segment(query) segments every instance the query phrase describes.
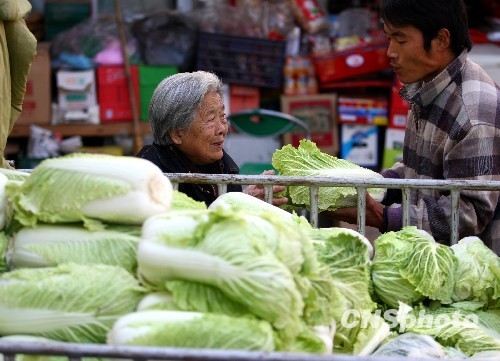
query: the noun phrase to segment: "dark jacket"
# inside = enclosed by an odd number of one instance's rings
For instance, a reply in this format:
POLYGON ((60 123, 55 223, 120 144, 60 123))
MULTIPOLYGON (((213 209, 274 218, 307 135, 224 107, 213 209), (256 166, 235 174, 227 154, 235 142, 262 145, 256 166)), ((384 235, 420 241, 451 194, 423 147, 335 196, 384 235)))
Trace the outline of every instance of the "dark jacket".
MULTIPOLYGON (((138 157, 149 160, 159 167, 165 173, 192 173, 215 174, 239 174, 239 168, 231 157, 224 151, 222 159, 211 164, 202 166, 194 164, 188 159, 173 145, 163 146, 153 143, 142 148, 137 155, 138 157)), ((202 201, 209 205, 217 198, 218 194, 217 186, 209 184, 179 184, 178 190, 186 194, 197 201, 202 201)), ((233 184, 228 184, 227 189, 228 192, 237 192, 242 191, 241 185, 233 184)))

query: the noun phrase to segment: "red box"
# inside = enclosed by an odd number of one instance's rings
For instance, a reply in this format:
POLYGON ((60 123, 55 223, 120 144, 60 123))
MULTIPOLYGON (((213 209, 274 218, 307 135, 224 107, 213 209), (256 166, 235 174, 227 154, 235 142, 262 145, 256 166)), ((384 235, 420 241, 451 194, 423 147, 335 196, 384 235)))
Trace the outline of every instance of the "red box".
POLYGON ((385 41, 348 49, 341 51, 333 51, 328 53, 313 56, 313 61, 318 79, 320 83, 326 83, 368 74, 385 70, 390 68, 389 60, 386 54, 388 43, 385 41))
POLYGON ((260 91, 258 87, 254 87, 232 84, 229 86, 230 100, 230 112, 235 113, 246 110, 256 109, 260 107, 260 91))
POLYGON ((390 112, 389 113, 389 127, 393 128, 406 129, 407 114, 410 107, 410 104, 399 95, 399 91, 403 85, 398 79, 392 86, 391 89, 390 112))
MULTIPOLYGON (((97 73, 98 99, 100 109, 100 117, 102 123, 119 122, 129 122, 133 120, 133 115, 126 75, 124 66, 97 66, 97 73)), ((138 66, 131 66, 131 76, 136 98, 136 105, 139 112, 139 87, 138 66)))

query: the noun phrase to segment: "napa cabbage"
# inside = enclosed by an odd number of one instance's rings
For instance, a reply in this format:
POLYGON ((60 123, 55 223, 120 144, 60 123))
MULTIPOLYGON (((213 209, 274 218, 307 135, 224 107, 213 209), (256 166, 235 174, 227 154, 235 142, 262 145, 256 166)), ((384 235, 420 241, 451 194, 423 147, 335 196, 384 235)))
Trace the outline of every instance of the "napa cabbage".
POLYGON ((0 275, 5 272, 9 270, 7 258, 7 251, 9 243, 10 238, 2 231, 0 231, 0 275))
POLYGON ((171 211, 184 210, 202 210, 207 208, 207 205, 203 202, 195 200, 186 194, 181 192, 177 190, 173 190, 172 197, 171 211))
POLYGON ((144 290, 132 275, 120 267, 104 265, 80 265, 70 263, 55 267, 28 269, 20 269, 5 273, 0 276, 0 335, 22 334, 45 337, 60 341, 84 343, 103 343, 109 331, 118 317, 134 311, 144 294, 144 290))
POLYGON ((139 237, 129 233, 111 229, 92 231, 78 225, 54 224, 45 224, 32 227, 23 227, 14 235, 11 249, 9 253, 11 269, 24 268, 48 267, 70 262, 81 264, 105 264, 119 266, 134 274, 136 273, 137 263, 136 251, 139 237))
POLYGON ((444 304, 450 304, 456 278, 457 260, 450 247, 437 243, 428 233, 413 226, 407 226, 396 232, 387 232, 379 236, 374 242, 375 253, 372 264, 372 280, 375 294, 382 302, 391 307, 397 308, 400 301, 413 306, 426 298, 438 301, 444 304))
MULTIPOLYGON (((286 145, 273 153, 272 164, 281 176, 302 176, 311 179, 315 177, 344 178, 355 178, 378 179, 383 178, 379 173, 352 163, 347 160, 338 158, 321 151, 314 142, 305 139, 300 141, 300 145, 296 148, 291 145, 286 145)), ((318 207, 319 211, 329 210, 333 211, 341 208, 357 206, 357 190, 352 187, 320 187, 319 192, 318 207)), ((287 186, 283 195, 289 198, 289 202, 282 207, 286 209, 310 209, 310 190, 308 186, 287 186)), ((376 201, 381 202, 385 195, 386 189, 371 188, 367 191, 376 201)))
POLYGON ((386 337, 389 331, 389 327, 382 319, 371 312, 375 310, 376 305, 371 296, 372 288, 370 276, 370 257, 373 249, 366 237, 353 230, 340 227, 311 229, 310 233, 317 256, 321 263, 326 265, 337 300, 336 311, 334 315, 336 323, 336 330, 334 338, 334 351, 342 353, 352 353, 360 355, 367 355, 386 337), (371 321, 366 325, 362 325, 347 317, 354 309, 356 313, 366 315, 371 321))
POLYGON ((455 302, 466 301, 478 302, 480 305, 493 308, 500 308, 500 258, 477 237, 467 237, 462 239, 457 244, 450 246, 458 261, 456 282, 455 283, 452 297, 455 302))
POLYGON ((402 304, 397 318, 399 324, 400 332, 411 332, 421 334, 430 335, 442 345, 455 348, 460 351, 469 356, 482 351, 500 351, 500 316, 495 314, 482 311, 468 311, 451 307, 432 307, 419 306, 412 308, 402 304))
POLYGON ((142 236, 138 248, 138 277, 151 288, 165 289, 170 280, 197 282, 218 288, 230 299, 243 305, 253 314, 272 323, 274 327, 295 332, 296 325, 303 313, 303 300, 294 280, 293 273, 286 264, 294 265, 295 260, 289 256, 300 257, 301 252, 300 248, 291 247, 289 251, 279 245, 280 239, 275 237, 276 232, 268 222, 255 216, 220 210, 209 210, 205 211, 173 212, 151 217, 144 223, 142 236), (285 257, 290 257, 288 262, 285 257))
POLYGON ((18 181, 22 182, 22 181, 26 180, 26 178, 30 176, 30 173, 13 169, 1 168, 0 166, 0 173, 6 176, 8 180, 13 181, 18 181))
POLYGON ((21 184, 6 185, 7 196, 13 205, 15 219, 25 226, 31 227, 41 222, 56 223, 84 222, 85 226, 90 229, 103 228, 102 222, 109 222, 140 225, 149 216, 168 211, 170 208, 173 188, 169 180, 156 165, 144 159, 133 157, 75 153, 69 155, 43 160, 21 184))
POLYGON ((335 285, 348 302, 348 308, 360 310, 374 310, 376 306, 371 297, 370 258, 370 254, 372 247, 368 240, 362 235, 355 231, 339 227, 332 227, 330 228, 323 228, 313 229, 311 233, 319 259, 328 266, 328 270, 332 276, 332 280, 335 285))
POLYGON ((274 351, 273 331, 271 325, 265 321, 247 318, 238 318, 220 314, 194 312, 151 310, 130 313, 121 317, 117 320, 107 338, 107 343, 111 345, 129 345, 175 347, 187 348, 230 349, 260 351, 274 351))

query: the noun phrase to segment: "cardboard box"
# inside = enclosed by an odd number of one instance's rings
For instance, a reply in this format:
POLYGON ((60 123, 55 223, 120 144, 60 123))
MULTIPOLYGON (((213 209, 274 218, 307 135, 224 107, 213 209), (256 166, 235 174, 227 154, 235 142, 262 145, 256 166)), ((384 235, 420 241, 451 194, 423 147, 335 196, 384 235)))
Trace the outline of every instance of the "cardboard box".
MULTIPOLYGON (((339 150, 338 140, 337 119, 337 96, 334 92, 329 94, 322 94, 298 96, 281 96, 281 106, 282 112, 293 115, 305 122, 308 127, 311 134, 311 140, 324 152, 336 156, 339 150)), ((292 131, 283 135, 283 144, 291 144, 296 148, 299 144, 300 140, 306 138, 306 133, 297 127, 292 131)))
POLYGON ((178 72, 178 68, 174 66, 152 66, 141 65, 139 68, 139 81, 140 107, 141 121, 148 121, 148 114, 149 104, 154 91, 160 82, 165 78, 178 72))
POLYGON ((67 111, 74 110, 86 110, 96 105, 97 104, 96 93, 96 88, 94 70, 76 71, 61 70, 57 72, 58 104, 61 110, 67 111))
POLYGON ((51 77, 50 54, 50 44, 40 42, 37 46, 37 53, 31 67, 29 75, 27 80, 22 112, 19 118, 17 119, 16 124, 37 124, 41 125, 50 123, 51 115, 51 77))
POLYGON ((379 144, 381 136, 381 128, 371 125, 347 124, 341 124, 341 147, 340 158, 345 159, 356 164, 367 168, 376 169, 379 167, 379 144))
POLYGON ((382 168, 385 169, 389 168, 397 162, 402 160, 404 143, 405 130, 401 129, 387 128, 385 136, 385 146, 383 156, 383 161, 382 168))
MULTIPOLYGON (((128 83, 124 66, 99 66, 96 68, 97 82, 97 95, 100 108, 100 117, 101 123, 122 122, 131 122, 133 119, 133 114, 128 83)), ((132 65, 130 70, 136 99, 136 104, 138 110, 140 103, 138 73, 138 67, 132 65)))
POLYGON ((407 118, 407 114, 410 107, 410 104, 399 95, 399 91, 403 85, 403 84, 397 81, 391 86, 390 112, 389 110, 389 127, 403 129, 405 129, 406 125, 407 118))
POLYGON ((361 98, 355 97, 340 97, 338 104, 339 123, 363 124, 384 126, 388 124, 388 101, 384 98, 371 98, 365 97, 361 98))
POLYGON ((79 123, 92 124, 99 124, 99 107, 97 103, 95 75, 94 70, 76 71, 59 70, 56 76, 58 95, 58 103, 56 112, 52 120, 53 124, 79 123))

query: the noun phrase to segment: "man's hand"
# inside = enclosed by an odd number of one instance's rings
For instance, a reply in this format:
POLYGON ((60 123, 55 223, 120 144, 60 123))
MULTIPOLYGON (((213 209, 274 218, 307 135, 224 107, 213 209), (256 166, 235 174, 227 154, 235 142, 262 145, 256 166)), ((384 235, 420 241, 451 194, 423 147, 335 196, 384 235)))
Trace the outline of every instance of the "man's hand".
MULTIPOLYGON (((366 225, 369 226, 374 227, 382 231, 384 227, 384 206, 378 202, 373 199, 367 192, 366 194, 366 225)), ((335 211, 329 211, 325 212, 326 215, 336 220, 345 222, 353 224, 357 224, 357 207, 353 207, 351 208, 342 208, 335 211)))
MULTIPOLYGON (((264 190, 264 185, 250 185, 244 189, 244 193, 255 197, 264 201, 265 201, 264 190)), ((274 198, 274 195, 285 190, 284 186, 277 185, 272 187, 273 197, 272 204, 275 206, 279 206, 287 203, 288 199, 286 197, 282 197, 274 198)), ((274 175, 274 170, 267 170, 262 173, 262 175, 274 175)))

